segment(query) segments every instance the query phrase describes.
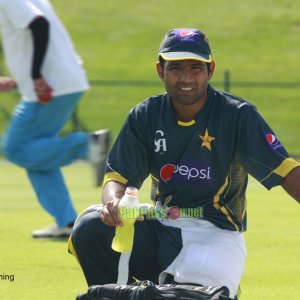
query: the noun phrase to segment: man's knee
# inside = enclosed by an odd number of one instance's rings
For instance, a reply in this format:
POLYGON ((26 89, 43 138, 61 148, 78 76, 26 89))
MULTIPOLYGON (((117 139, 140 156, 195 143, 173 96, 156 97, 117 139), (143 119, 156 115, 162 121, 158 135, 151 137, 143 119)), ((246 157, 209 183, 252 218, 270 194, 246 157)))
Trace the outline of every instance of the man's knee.
POLYGON ((6 158, 7 159, 13 162, 14 162, 14 158, 17 151, 16 147, 13 147, 10 142, 6 139, 5 139, 3 143, 3 150, 2 148, 3 152, 3 153, 6 158))
POLYGON ((103 224, 99 215, 99 211, 95 210, 96 211, 90 211, 80 216, 76 222, 68 244, 69 252, 75 256, 83 271, 87 282, 89 286, 97 284, 103 284, 117 281, 117 275, 119 254, 111 249, 111 243, 115 232, 115 228, 103 224))
POLYGON ((100 217, 98 221, 97 218, 93 215, 96 213, 92 212, 83 216, 80 220, 74 227, 72 234, 72 241, 75 249, 83 245, 91 243, 93 241, 95 233, 95 228, 98 224, 96 223, 100 222, 100 217))
POLYGON ((108 243, 113 237, 115 228, 107 226, 103 224, 100 218, 99 211, 93 211, 89 212, 80 218, 80 219, 75 225, 71 237, 71 241, 76 253, 79 257, 81 253, 89 253, 92 249, 96 249, 100 242, 103 244, 108 243))

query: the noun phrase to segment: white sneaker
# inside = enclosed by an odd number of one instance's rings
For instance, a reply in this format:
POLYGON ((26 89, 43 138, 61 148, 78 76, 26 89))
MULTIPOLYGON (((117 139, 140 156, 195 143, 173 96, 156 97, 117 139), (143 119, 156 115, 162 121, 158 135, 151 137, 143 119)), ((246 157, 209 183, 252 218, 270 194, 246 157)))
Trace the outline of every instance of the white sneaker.
POLYGON ((95 176, 95 185, 99 187, 102 183, 104 177, 105 171, 105 166, 109 148, 110 142, 110 131, 107 129, 104 129, 96 131, 90 135, 89 144, 89 160, 93 168, 95 176))
POLYGON ((32 237, 35 238, 65 238, 69 237, 72 231, 72 227, 64 226, 65 227, 60 227, 56 224, 53 225, 45 229, 38 230, 34 230, 32 233, 32 237))

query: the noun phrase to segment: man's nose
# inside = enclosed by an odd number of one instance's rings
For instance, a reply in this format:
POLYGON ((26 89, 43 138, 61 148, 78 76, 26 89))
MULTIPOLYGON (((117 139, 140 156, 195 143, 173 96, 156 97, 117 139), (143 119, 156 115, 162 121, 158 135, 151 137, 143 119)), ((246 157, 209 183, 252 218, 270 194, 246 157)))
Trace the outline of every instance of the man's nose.
POLYGON ((180 80, 185 82, 189 82, 190 81, 192 76, 191 75, 191 70, 188 68, 182 68, 181 72, 180 73, 180 80))

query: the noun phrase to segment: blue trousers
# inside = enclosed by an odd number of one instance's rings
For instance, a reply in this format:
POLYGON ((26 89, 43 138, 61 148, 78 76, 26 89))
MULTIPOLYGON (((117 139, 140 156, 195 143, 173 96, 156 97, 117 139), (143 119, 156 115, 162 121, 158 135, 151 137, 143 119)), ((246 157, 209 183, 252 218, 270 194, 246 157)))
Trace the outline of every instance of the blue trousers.
POLYGON ((76 210, 74 208, 60 168, 69 164, 76 159, 86 159, 88 154, 88 134, 84 132, 76 132, 64 137, 58 137, 59 133, 71 116, 83 93, 74 93, 53 98, 49 104, 45 105, 39 103, 22 101, 17 105, 3 140, 3 152, 7 159, 16 164, 26 169, 29 180, 42 207, 51 215, 55 218, 56 222, 59 226, 64 226, 74 221, 77 216, 76 210))

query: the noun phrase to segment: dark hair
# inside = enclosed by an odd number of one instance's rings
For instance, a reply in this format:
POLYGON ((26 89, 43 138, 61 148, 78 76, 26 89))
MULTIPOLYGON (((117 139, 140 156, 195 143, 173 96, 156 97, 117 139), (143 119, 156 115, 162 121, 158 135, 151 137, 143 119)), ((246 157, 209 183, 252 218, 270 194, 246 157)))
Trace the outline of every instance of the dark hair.
POLYGON ((165 60, 161 57, 163 56, 159 55, 159 64, 160 64, 162 68, 164 68, 165 62, 165 60))
MULTIPOLYGON (((165 62, 166 61, 162 58, 163 57, 159 55, 159 64, 160 64, 162 68, 164 68, 165 62)), ((205 63, 207 67, 208 72, 210 72, 210 67, 211 63, 205 63)))

